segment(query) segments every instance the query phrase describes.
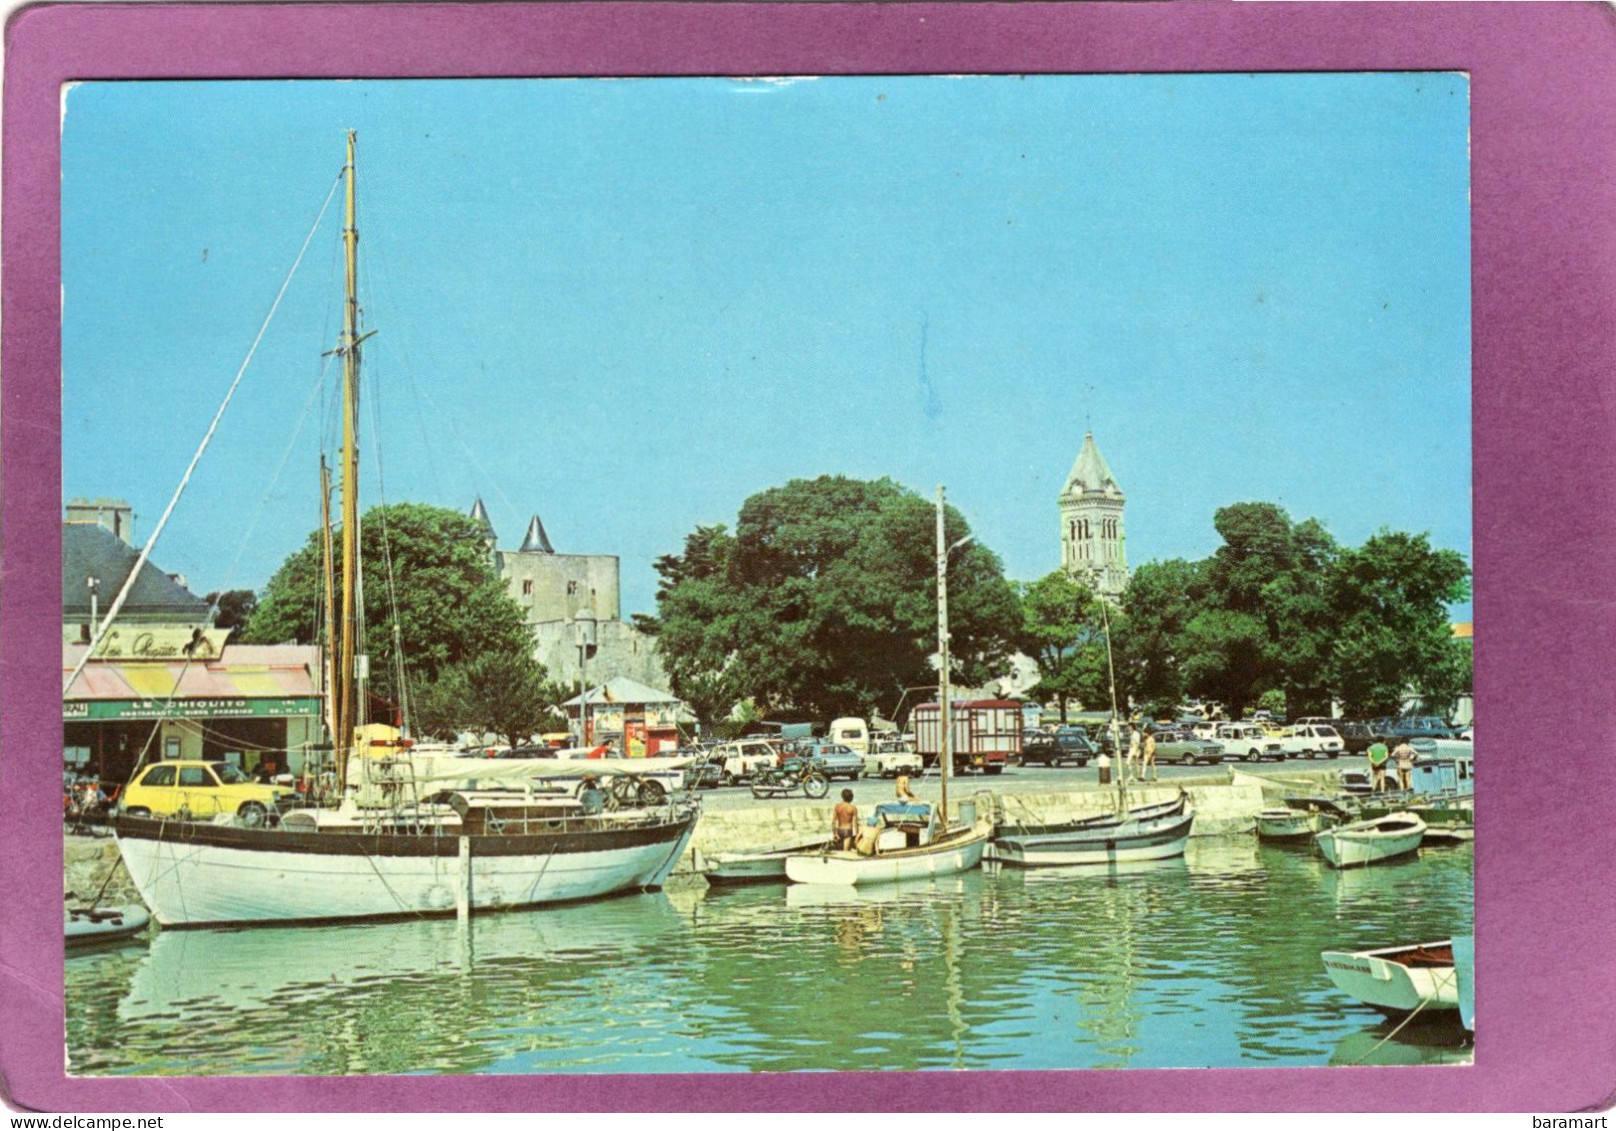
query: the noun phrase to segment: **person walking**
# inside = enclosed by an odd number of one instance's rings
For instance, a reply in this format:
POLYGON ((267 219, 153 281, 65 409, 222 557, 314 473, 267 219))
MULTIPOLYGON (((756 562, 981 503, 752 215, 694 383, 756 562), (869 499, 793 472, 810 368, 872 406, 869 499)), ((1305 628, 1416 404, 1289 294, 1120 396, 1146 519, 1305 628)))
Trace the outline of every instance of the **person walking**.
POLYGON ((1372 777, 1371 788, 1373 792, 1386 792, 1386 767, 1389 756, 1389 752, 1384 742, 1377 739, 1368 749, 1367 754, 1372 777))
POLYGON ((1419 756, 1408 738, 1404 737, 1397 747, 1393 750, 1391 756, 1395 764, 1401 791, 1410 791, 1412 787, 1412 769, 1419 756))
POLYGON ((1137 725, 1130 725, 1127 761, 1128 772, 1126 777, 1137 779, 1139 775, 1142 743, 1140 731, 1137 725))
POLYGON ((1149 730, 1145 733, 1142 745, 1142 759, 1139 778, 1144 779, 1148 768, 1148 780, 1157 780, 1156 761, 1155 763, 1157 742, 1153 730, 1149 730))

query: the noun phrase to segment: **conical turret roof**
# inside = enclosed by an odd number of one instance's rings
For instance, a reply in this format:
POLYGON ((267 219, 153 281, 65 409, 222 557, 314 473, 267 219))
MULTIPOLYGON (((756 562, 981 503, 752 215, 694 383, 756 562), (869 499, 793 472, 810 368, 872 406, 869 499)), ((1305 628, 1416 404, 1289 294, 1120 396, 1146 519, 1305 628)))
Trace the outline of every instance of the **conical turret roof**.
POLYGON ((481 499, 478 495, 470 512, 471 519, 483 527, 491 538, 495 532, 487 511, 481 499))
POLYGON ((547 535, 539 516, 534 515, 531 519, 525 538, 520 548, 521 552, 537 552, 551 554, 556 552, 547 535))
POLYGON ((1092 432, 1086 432, 1083 444, 1066 482, 1063 494, 1101 494, 1121 498, 1122 493, 1104 458, 1100 453, 1094 441, 1092 432))

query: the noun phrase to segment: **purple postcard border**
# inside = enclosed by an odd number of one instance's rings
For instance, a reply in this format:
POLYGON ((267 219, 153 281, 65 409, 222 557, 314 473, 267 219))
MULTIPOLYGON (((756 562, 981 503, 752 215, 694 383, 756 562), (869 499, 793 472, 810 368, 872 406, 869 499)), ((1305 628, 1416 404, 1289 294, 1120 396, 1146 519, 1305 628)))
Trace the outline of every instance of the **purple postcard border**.
MULTIPOLYGON (((1610 560, 1616 516, 1612 378, 1616 366, 1616 19, 1604 5, 1590 4, 584 4, 47 5, 21 10, 7 27, 4 100, 3 480, 0 690, 0 1073, 12 1104, 47 1111, 326 1110, 1216 1110, 1569 1111, 1610 1103, 1616 1030, 1611 953, 1616 927, 1611 889, 1610 742, 1613 690, 1605 649, 1616 634, 1610 560), (69 1079, 64 1073, 58 804, 60 543, 59 85, 72 79, 171 78, 1398 70, 1464 70, 1472 76, 1473 188, 1475 621, 1481 626, 1476 678, 1487 748, 1477 869, 1480 1042, 1473 1067, 843 1074, 583 1077, 69 1079)), ((1399 420, 1365 443, 1375 459, 1459 420, 1399 420)))

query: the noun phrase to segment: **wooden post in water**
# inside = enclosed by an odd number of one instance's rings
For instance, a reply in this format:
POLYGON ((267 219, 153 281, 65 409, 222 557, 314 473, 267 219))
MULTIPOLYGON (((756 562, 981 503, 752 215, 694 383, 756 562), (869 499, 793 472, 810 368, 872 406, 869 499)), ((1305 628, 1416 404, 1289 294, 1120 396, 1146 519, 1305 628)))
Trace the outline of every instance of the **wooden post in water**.
POLYGON ((456 885, 456 907, 457 921, 463 924, 469 921, 472 883, 472 862, 470 838, 462 834, 458 839, 458 861, 456 885))

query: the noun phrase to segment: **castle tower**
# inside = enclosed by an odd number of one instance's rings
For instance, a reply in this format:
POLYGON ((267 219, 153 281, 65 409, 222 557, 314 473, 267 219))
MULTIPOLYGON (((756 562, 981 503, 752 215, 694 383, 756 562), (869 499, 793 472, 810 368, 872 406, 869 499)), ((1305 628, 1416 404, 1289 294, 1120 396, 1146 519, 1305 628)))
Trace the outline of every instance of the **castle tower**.
POLYGON ((1114 600, 1120 597, 1128 582, 1123 514, 1125 498, 1089 431, 1058 500, 1061 525, 1062 567, 1070 573, 1087 581, 1097 594, 1114 600))
POLYGON ((481 499, 478 495, 470 512, 469 517, 484 529, 484 543, 487 551, 490 555, 494 554, 497 538, 488 513, 481 499))

